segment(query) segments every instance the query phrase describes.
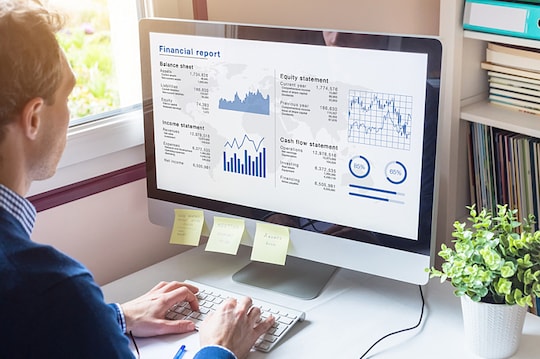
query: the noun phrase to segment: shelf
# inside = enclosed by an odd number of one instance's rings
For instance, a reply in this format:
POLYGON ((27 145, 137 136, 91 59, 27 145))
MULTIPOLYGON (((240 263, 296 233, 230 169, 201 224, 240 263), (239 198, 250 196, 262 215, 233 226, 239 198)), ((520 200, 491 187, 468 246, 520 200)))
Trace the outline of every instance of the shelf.
POLYGON ((540 41, 537 40, 515 37, 499 35, 488 33, 474 31, 468 30, 464 30, 464 38, 474 39, 479 40, 491 42, 503 43, 533 48, 540 48, 540 41))
POLYGON ((490 103, 486 99, 466 106, 461 109, 461 119, 469 121, 483 124, 501 129, 510 131, 534 137, 540 138, 540 115, 533 115, 507 109, 490 103))

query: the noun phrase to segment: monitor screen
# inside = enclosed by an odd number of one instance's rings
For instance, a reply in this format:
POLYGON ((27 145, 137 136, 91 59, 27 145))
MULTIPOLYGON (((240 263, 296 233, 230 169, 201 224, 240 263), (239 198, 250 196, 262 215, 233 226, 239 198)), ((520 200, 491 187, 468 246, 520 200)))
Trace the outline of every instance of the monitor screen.
POLYGON ((265 221, 287 226, 290 232, 289 256, 419 284, 427 282, 428 276, 424 269, 430 266, 435 220, 435 162, 442 44, 435 38, 351 32, 322 29, 292 28, 172 19, 144 19, 140 25, 145 141, 150 219, 155 223, 172 227, 175 208, 195 208, 204 210, 207 224, 211 227, 214 215, 244 218, 248 235, 243 244, 252 245, 255 223, 265 221))

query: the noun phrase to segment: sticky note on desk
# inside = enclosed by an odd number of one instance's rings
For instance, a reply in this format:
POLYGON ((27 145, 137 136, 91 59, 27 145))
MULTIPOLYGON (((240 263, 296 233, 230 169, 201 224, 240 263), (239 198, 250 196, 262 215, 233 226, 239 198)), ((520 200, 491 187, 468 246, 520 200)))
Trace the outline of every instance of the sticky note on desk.
POLYGON ((173 227, 171 234, 170 241, 171 244, 177 244, 197 246, 199 244, 201 235, 204 227, 204 214, 202 210, 175 209, 175 215, 173 227))
POLYGON ((241 241, 245 231, 245 221, 241 219, 218 217, 214 217, 214 222, 205 250, 210 251, 236 255, 241 241))
POLYGON ((286 257, 289 244, 289 230, 287 227, 264 222, 258 222, 256 228, 251 256, 251 260, 280 265, 285 265, 286 257))

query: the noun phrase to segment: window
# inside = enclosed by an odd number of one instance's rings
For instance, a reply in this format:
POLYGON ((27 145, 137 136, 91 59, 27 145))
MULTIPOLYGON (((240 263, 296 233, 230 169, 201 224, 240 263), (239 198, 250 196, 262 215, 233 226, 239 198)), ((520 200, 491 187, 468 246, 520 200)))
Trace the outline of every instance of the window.
POLYGON ((70 98, 70 106, 72 117, 72 126, 131 110, 140 104, 140 68, 138 58, 137 2, 130 0, 49 0, 49 5, 67 15, 67 22, 64 30, 58 34, 59 42, 64 49, 78 79, 78 83, 70 98))
POLYGON ((144 162, 143 139, 143 124, 141 104, 138 21, 141 16, 144 0, 42 0, 50 7, 55 8, 67 15, 67 24, 58 37, 76 74, 78 83, 70 99, 71 120, 66 149, 58 167, 58 174, 47 180, 33 183, 28 195, 32 196, 144 162))

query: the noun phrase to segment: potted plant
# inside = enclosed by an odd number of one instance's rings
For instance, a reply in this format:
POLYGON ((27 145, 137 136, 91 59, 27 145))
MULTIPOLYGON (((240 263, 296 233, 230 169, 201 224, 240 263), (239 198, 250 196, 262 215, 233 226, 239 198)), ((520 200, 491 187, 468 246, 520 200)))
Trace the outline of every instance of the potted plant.
POLYGON ((438 255, 444 260, 440 270, 433 267, 426 270, 431 273, 431 277, 440 277, 441 283, 448 279, 455 289, 454 294, 461 298, 466 339, 470 347, 476 354, 486 358, 505 358, 514 354, 518 347, 527 307, 532 306, 533 296, 540 296, 540 231, 532 230, 536 219, 531 214, 522 222, 517 221, 517 209, 509 209, 507 205, 498 205, 496 216, 485 208, 479 211, 474 206, 468 206, 470 224, 454 222, 453 241, 453 249, 443 244, 438 255), (500 328, 488 328, 494 324, 497 317, 502 322, 500 328), (511 324, 509 320, 515 320, 516 324, 511 324), (469 309, 476 305, 479 309, 469 309))

